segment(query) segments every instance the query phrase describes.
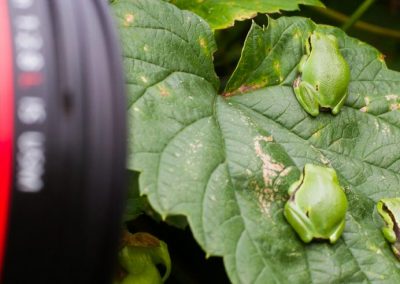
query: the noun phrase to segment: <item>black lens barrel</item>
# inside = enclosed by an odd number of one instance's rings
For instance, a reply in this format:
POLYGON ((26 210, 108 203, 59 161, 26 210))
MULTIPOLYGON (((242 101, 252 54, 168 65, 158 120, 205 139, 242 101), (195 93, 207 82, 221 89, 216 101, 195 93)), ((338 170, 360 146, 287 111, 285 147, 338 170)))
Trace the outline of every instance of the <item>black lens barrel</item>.
POLYGON ((14 39, 25 38, 25 42, 14 40, 15 122, 14 183, 11 195, 11 205, 5 261, 2 278, 4 283, 110 283, 115 260, 124 194, 125 144, 126 138, 124 88, 120 50, 106 1, 96 0, 9 0, 12 31, 14 39), (22 104, 27 104, 26 108, 44 112, 41 118, 39 114, 30 120, 24 117, 22 104), (32 24, 38 23, 36 29, 22 25, 24 19, 32 24), (24 55, 26 62, 19 62, 24 55))

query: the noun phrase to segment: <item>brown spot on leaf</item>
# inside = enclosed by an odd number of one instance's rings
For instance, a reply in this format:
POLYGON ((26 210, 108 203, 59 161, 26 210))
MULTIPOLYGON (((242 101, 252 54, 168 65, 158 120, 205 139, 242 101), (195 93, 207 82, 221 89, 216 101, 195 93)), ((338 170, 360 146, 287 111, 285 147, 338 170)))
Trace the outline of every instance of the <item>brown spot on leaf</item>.
POLYGON ((237 90, 231 92, 227 92, 222 94, 223 97, 228 97, 233 96, 239 94, 241 94, 256 90, 263 87, 267 85, 268 82, 266 81, 260 84, 248 85, 244 85, 240 86, 237 90))

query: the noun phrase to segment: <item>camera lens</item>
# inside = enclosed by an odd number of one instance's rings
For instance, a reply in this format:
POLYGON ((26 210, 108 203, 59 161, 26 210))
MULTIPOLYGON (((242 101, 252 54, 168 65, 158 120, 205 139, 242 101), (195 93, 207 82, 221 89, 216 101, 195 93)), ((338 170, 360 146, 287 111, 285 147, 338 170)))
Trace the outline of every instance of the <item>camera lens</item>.
POLYGON ((125 115, 124 86, 120 50, 106 1, 96 0, 0 0, 0 241, 0 283, 110 283, 117 247, 124 193, 125 145, 125 115))

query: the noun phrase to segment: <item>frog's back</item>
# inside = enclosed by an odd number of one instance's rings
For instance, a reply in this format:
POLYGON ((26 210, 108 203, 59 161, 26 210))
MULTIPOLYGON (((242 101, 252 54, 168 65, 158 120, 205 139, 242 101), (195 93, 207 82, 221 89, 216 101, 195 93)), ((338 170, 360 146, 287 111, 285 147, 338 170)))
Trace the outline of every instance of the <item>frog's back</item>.
POLYGON ((318 98, 322 107, 336 105, 342 97, 340 95, 346 93, 350 75, 350 69, 346 61, 338 49, 336 41, 329 41, 319 42, 315 42, 314 50, 311 53, 310 60, 307 60, 302 76, 302 80, 312 84, 317 94, 324 94, 318 98))
MULTIPOLYGON (((319 172, 315 174, 310 173, 304 183, 308 183, 313 184, 312 190, 305 192, 302 197, 303 199, 308 201, 308 207, 313 209, 309 211, 306 207, 303 209, 312 221, 312 223, 321 224, 319 230, 321 234, 329 234, 333 224, 339 223, 342 221, 347 209, 347 200, 344 191, 339 185, 336 174, 333 170, 327 168, 327 172, 323 173, 319 172)), ((306 204, 306 202, 301 202, 302 204, 306 204)), ((309 171, 314 170, 309 168, 309 171)))

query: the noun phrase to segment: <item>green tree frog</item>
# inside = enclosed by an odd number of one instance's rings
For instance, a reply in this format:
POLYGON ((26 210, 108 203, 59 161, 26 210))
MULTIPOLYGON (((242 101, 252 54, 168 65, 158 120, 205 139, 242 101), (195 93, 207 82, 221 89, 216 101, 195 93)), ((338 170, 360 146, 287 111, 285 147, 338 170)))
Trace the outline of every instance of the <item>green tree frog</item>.
POLYGON ((303 108, 312 116, 318 116, 320 109, 323 110, 331 109, 333 114, 337 114, 340 110, 346 99, 347 95, 347 90, 350 79, 350 70, 348 64, 342 55, 339 49, 337 40, 335 36, 326 34, 314 30, 306 44, 306 50, 307 54, 303 56, 298 66, 299 76, 294 82, 293 86, 296 97, 303 108))
POLYGON ((298 234, 302 241, 308 243, 314 239, 329 239, 330 243, 335 243, 341 235, 345 226, 345 217, 348 204, 345 193, 339 183, 336 173, 334 169, 310 164, 306 164, 302 175, 299 180, 291 185, 288 192, 290 197, 284 208, 284 215, 289 223, 298 234))
POLYGON ((166 243, 147 233, 141 233, 130 234, 129 232, 125 231, 123 235, 123 246, 119 253, 119 263, 120 265, 126 273, 118 283, 125 284, 161 284, 165 282, 171 271, 171 261, 166 243), (157 265, 161 265, 165 267, 165 273, 162 278, 157 268, 157 265))
POLYGON ((385 199, 381 199, 377 204, 377 208, 378 212, 384 220, 386 226, 382 228, 383 235, 391 244, 392 249, 395 255, 400 259, 400 230, 399 226, 400 218, 400 198, 387 198, 385 199))

